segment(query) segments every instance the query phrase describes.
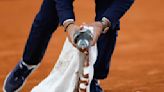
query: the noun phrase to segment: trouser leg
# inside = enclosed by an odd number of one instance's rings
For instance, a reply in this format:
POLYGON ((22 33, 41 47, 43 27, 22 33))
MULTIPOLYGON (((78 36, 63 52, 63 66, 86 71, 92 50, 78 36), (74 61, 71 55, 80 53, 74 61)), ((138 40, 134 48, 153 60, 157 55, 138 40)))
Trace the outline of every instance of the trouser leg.
POLYGON ((92 81, 91 82, 90 88, 90 92, 103 92, 103 91, 99 84, 98 83, 98 79, 103 79, 107 77, 109 70, 111 59, 114 49, 116 41, 117 33, 117 31, 111 31, 105 34, 102 34, 98 40, 97 44, 98 50, 98 56, 96 62, 94 66, 94 77, 92 81))
POLYGON ((58 26, 58 20, 59 22, 55 6, 55 2, 52 0, 44 0, 40 10, 38 14, 36 16, 32 25, 31 31, 28 38, 24 51, 23 56, 23 61, 27 64, 32 65, 36 65, 41 62, 42 59, 44 55, 47 48, 47 46, 51 37, 53 32, 55 31, 58 26))
POLYGON ((109 31, 108 33, 104 34, 102 34, 98 40, 97 44, 98 50, 98 56, 96 62, 94 66, 94 78, 99 79, 103 79, 107 77, 109 70, 111 59, 115 46, 117 35, 117 31, 109 31))

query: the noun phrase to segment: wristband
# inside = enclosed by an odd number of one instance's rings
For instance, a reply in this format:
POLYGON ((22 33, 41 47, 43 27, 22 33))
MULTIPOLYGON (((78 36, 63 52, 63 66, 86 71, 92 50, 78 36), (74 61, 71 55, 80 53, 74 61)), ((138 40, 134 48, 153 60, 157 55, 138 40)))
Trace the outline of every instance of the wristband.
POLYGON ((63 26, 65 30, 65 33, 69 25, 74 24, 74 19, 68 19, 63 22, 63 26))
POLYGON ((101 21, 103 28, 103 29, 102 33, 106 33, 108 31, 111 24, 109 20, 107 18, 103 17, 101 21))
POLYGON ((65 27, 65 33, 67 29, 71 24, 74 24, 74 22, 72 22, 68 23, 65 27))

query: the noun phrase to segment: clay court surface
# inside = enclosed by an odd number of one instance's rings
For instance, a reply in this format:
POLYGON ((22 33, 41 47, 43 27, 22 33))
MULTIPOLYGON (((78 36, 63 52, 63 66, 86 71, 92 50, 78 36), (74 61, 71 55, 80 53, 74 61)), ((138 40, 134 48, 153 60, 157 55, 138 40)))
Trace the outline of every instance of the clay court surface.
MULTIPOLYGON (((121 23, 121 31, 119 32, 117 44, 113 57, 110 70, 110 73, 107 79, 101 82, 102 87, 109 92, 164 92, 164 17, 164 9, 163 0, 136 0, 134 4, 128 13, 122 18, 121 23)), ((0 92, 2 92, 3 81, 6 76, 14 67, 21 58, 25 43, 28 36, 31 25, 36 13, 38 12, 42 0, 0 0, 0 62, 0 92)), ((48 49, 40 67, 30 76, 27 82, 22 91, 23 92, 28 92, 36 85, 47 76, 53 67, 58 57, 65 39, 66 35, 62 28, 58 28, 58 30, 54 34, 50 42, 48 49)), ((75 8, 77 20, 79 24, 83 22, 93 22, 95 13, 94 12, 94 0, 75 0, 75 8)))

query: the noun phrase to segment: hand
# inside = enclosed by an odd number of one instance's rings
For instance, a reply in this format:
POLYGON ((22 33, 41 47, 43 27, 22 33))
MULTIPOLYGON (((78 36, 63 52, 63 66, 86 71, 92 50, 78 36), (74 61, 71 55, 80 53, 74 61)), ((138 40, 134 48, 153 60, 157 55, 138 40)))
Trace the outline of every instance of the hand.
POLYGON ((70 24, 67 28, 68 29, 66 29, 69 41, 75 46, 74 39, 74 37, 73 37, 75 33, 76 32, 81 30, 82 29, 78 26, 74 24, 70 24))
POLYGON ((102 32, 103 28, 103 26, 101 22, 93 22, 95 23, 88 24, 84 24, 81 26, 89 26, 93 27, 93 40, 91 42, 91 46, 95 45, 95 44, 97 41, 99 37, 102 32))

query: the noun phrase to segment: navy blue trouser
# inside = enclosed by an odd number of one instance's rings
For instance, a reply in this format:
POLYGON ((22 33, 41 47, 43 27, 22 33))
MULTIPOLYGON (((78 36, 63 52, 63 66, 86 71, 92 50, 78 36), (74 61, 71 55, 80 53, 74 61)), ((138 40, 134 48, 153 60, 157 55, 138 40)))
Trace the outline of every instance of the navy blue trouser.
MULTIPOLYGON (((44 0, 40 10, 36 17, 35 17, 34 21, 32 25, 31 31, 29 35, 29 37, 27 41, 23 55, 23 61, 30 65, 36 65, 41 62, 48 44, 53 32, 55 31, 58 26, 58 22, 59 22, 55 6, 55 4, 54 0, 44 0)), ((94 67, 95 71, 94 76, 95 79, 102 79, 106 78, 108 74, 111 57, 114 49, 117 35, 117 32, 115 31, 111 31, 111 29, 108 33, 104 34, 101 35, 97 43, 98 45, 98 57, 96 63, 94 67)), ((94 87, 96 87, 96 85, 92 82, 96 82, 94 81, 92 81, 91 90, 91 92, 99 92, 101 91, 96 91, 94 87)))

